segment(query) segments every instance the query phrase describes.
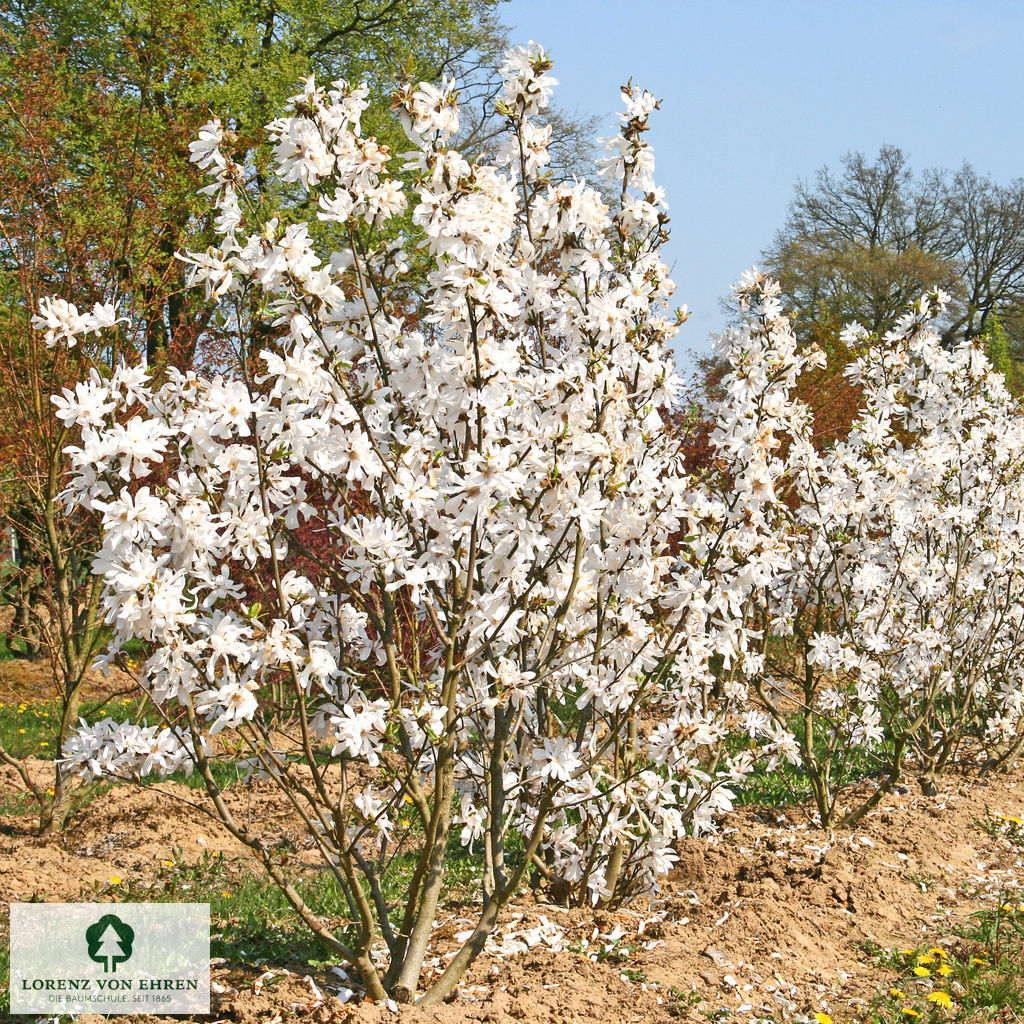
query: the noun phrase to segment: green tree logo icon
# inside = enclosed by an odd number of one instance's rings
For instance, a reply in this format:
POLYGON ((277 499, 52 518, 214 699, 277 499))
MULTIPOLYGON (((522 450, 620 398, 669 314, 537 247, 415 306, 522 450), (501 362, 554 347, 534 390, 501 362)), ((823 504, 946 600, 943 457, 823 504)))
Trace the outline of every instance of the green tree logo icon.
POLYGON ((116 972, 117 964, 126 961, 132 956, 135 933, 131 927, 114 914, 107 914, 85 930, 89 958, 104 965, 104 972, 116 972))

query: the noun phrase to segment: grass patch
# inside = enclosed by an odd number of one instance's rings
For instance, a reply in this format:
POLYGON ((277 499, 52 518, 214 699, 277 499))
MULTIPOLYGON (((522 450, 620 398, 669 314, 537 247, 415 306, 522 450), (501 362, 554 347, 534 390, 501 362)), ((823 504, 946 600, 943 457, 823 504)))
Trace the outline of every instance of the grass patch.
MULTIPOLYGON (((23 758, 31 755, 46 760, 54 760, 58 754, 58 736, 62 712, 60 701, 38 698, 0 705, 0 743, 14 757, 23 758)), ((98 701, 83 702, 78 716, 91 723, 107 717, 137 720, 146 717, 142 711, 142 702, 128 697, 98 701)))
MULTIPOLYGON (((111 780, 99 780, 82 784, 72 791, 70 798, 70 808, 68 814, 68 822, 94 801, 106 793, 116 784, 111 780)), ((25 791, 0 795, 0 815, 22 816, 29 815, 38 816, 40 811, 39 805, 31 794, 25 791)), ((48 797, 53 795, 52 789, 48 789, 48 797)))
POLYGON ((690 1009, 705 1001, 704 997, 695 990, 689 990, 672 985, 667 992, 666 1008, 670 1017, 686 1017, 690 1009))
POLYGON ((926 1021, 930 1024, 941 1021, 995 1021, 1009 1019, 1008 1011, 1019 1014, 1024 1008, 1020 962, 995 957, 992 948, 968 939, 947 950, 937 947, 887 951, 886 966, 894 969, 895 975, 872 1001, 870 1021, 880 1024, 898 1021, 926 1021))
POLYGON ((0 705, 0 742, 9 753, 19 759, 31 755, 46 759, 53 759, 56 755, 56 737, 60 721, 60 708, 56 701, 41 699, 33 699, 14 703, 0 705))
POLYGON ((764 762, 757 762, 751 773, 745 778, 742 786, 737 788, 734 803, 738 806, 758 805, 779 808, 794 804, 803 804, 812 798, 812 790, 805 770, 802 765, 778 764, 770 771, 765 770, 764 762))
MULTIPOLYGON (((229 789, 246 781, 248 774, 248 766, 232 759, 210 758, 209 763, 210 771, 218 787, 222 790, 229 789)), ((193 771, 189 776, 183 769, 166 776, 166 781, 178 782, 194 790, 205 790, 205 781, 203 777, 198 771, 193 771)))
POLYGON ((996 838, 1008 838, 1015 846, 1024 847, 1024 819, 1018 816, 1005 816, 988 812, 987 818, 973 822, 979 828, 987 834, 996 838))
POLYGON ((24 656, 26 652, 24 642, 17 640, 12 640, 6 636, 0 636, 0 662, 4 662, 11 661, 24 656))
MULTIPOLYGON (((803 764, 792 765, 784 761, 777 764, 769 771, 764 760, 759 760, 737 791, 735 802, 737 806, 758 805, 772 807, 782 807, 794 804, 804 804, 814 797, 807 771, 803 764)), ((844 786, 857 783, 879 772, 885 765, 885 745, 873 749, 857 746, 852 747, 845 763, 834 765, 834 775, 844 786)), ((828 725, 819 720, 815 728, 815 748, 823 752, 828 742, 828 725)), ((747 748, 750 741, 744 736, 732 736, 729 745, 729 753, 737 753, 747 748)), ((803 728, 801 715, 794 715, 786 723, 790 731, 799 736, 803 728)))
POLYGON ((0 795, 0 815, 7 815, 18 816, 32 813, 38 810, 38 805, 30 793, 22 791, 17 793, 0 795))

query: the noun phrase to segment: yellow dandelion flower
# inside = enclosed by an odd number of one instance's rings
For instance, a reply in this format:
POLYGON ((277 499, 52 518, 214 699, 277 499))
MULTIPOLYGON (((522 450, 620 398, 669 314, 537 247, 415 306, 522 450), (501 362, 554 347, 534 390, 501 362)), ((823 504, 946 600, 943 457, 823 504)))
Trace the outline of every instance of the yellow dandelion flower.
POLYGON ((914 974, 918 977, 928 977, 931 975, 931 971, 927 968, 919 965, 914 968, 914 974))
POLYGON ((990 962, 983 958, 976 957, 972 957, 972 963, 979 965, 988 966, 990 962))
POLYGON ((913 1007, 909 1006, 904 1006, 901 1011, 905 1016, 910 1017, 916 1017, 920 1016, 919 1011, 913 1007))
POLYGON ((948 1009, 952 1008, 952 1000, 949 994, 943 991, 934 991, 928 997, 928 1001, 948 1009))
POLYGON ((26 732, 25 728, 19 728, 18 731, 19 734, 25 734, 26 732))
POLYGON ((949 976, 953 973, 952 969, 948 965, 944 964, 937 969, 937 974, 944 977, 949 976))
POLYGON ((813 1020, 817 1022, 817 1024, 832 1024, 832 1019, 828 1014, 820 1012, 813 1015, 813 1020))
POLYGON ((49 745, 50 744, 46 741, 42 741, 40 745, 43 747, 48 747, 49 745))
POLYGON ((164 866, 169 868, 174 866, 174 862, 171 860, 164 860, 163 863, 164 866))
POLYGON ((927 964, 934 963, 935 961, 934 957, 927 955, 923 954, 918 957, 917 964, 927 964))
POLYGON ((906 993, 896 988, 892 988, 890 991, 890 996, 894 998, 901 999, 906 998, 906 993))
POLYGON ((231 898, 233 897, 233 893, 229 891, 223 891, 222 893, 222 897, 227 898, 231 898))
POLYGON ((116 875, 112 875, 108 880, 109 884, 114 885, 118 885, 122 884, 122 878, 116 875))
POLYGON ((934 947, 926 951, 928 954, 942 959, 946 959, 947 955, 945 951, 937 947, 934 947))

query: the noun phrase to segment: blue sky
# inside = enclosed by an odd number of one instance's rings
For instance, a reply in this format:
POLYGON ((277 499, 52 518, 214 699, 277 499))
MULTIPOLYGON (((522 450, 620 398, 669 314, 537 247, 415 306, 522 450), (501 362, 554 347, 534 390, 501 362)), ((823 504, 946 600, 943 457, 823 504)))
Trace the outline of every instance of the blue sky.
POLYGON ((555 96, 563 107, 607 116, 610 130, 619 107, 618 86, 630 78, 662 99, 649 138, 656 151, 658 183, 666 190, 674 234, 665 253, 678 285, 677 299, 693 311, 678 340, 678 351, 706 351, 708 334, 723 326, 718 301, 744 269, 754 264, 783 222, 797 177, 811 177, 824 163, 836 167, 845 152, 856 149, 874 156, 885 142, 902 147, 914 169, 959 167, 965 160, 1002 182, 1024 175, 1024 139, 1021 132, 1024 68, 1019 52, 1024 35, 1024 3, 1019 0, 904 0, 742 2, 735 0, 609 2, 605 0, 512 0, 501 9, 516 42, 538 41, 552 54, 560 84, 555 96))

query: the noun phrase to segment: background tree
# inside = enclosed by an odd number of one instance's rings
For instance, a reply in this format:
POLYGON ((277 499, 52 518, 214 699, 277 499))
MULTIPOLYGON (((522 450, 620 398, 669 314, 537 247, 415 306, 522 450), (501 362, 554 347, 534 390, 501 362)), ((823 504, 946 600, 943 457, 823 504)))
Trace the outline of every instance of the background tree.
MULTIPOLYGON (((0 525, 14 537, 18 561, 3 574, 5 598, 17 606, 14 647, 25 655, 49 657, 59 709, 55 750, 76 722, 86 670, 105 638, 98 612, 99 588, 87 569, 97 541, 93 517, 66 514, 57 498, 64 485, 68 428, 56 416, 50 396, 82 378, 84 348, 97 365, 109 369, 118 358, 145 350, 154 331, 167 331, 169 309, 176 312, 176 344, 189 351, 209 320, 182 293, 179 269, 167 263, 162 240, 177 233, 192 206, 193 174, 171 156, 183 133, 194 127, 187 114, 176 120, 148 114, 137 101, 132 111, 115 82, 95 77, 85 84, 74 66, 41 29, 32 28, 23 38, 0 37, 8 79, 0 139, 0 448, 0 525), (61 289, 74 296, 81 310, 103 303, 111 319, 131 315, 137 327, 131 333, 120 327, 100 346, 93 341, 70 350, 45 349, 34 336, 33 315, 43 297, 61 289)), ((0 760, 16 767, 39 805, 42 830, 60 829, 67 813, 69 795, 64 774, 55 768, 52 787, 33 782, 12 752, 0 749, 0 760)))
POLYGON ((884 145, 873 163, 856 151, 843 157, 841 173, 822 167, 813 181, 799 180, 786 222, 764 257, 767 267, 782 282, 784 303, 796 311, 803 337, 831 347, 845 322, 856 319, 875 336, 890 330, 903 309, 921 293, 940 286, 953 296, 943 325, 946 344, 983 334, 994 308, 1004 309, 1010 354, 1016 356, 1024 343, 1024 324, 1018 312, 1024 302, 1024 181, 1018 179, 1003 187, 966 164, 956 173, 934 169, 915 176, 900 148, 884 145))
MULTIPOLYGON (((190 365, 198 337, 182 295, 184 267, 175 254, 200 247, 199 230, 207 225, 190 166, 188 144, 201 122, 213 111, 230 131, 232 156, 256 174, 257 191, 268 199, 268 213, 289 189, 257 163, 248 167, 267 121, 306 76, 367 82, 377 99, 363 122, 391 152, 401 152, 406 144, 388 112, 390 90, 400 78, 458 77, 466 125, 458 145, 479 153, 505 124, 495 105, 500 84, 497 69, 507 45, 506 30, 495 14, 499 0, 379 0, 375 3, 301 0, 251 4, 222 3, 217 0, 71 0, 65 3, 27 0, 0 8, 0 72, 11 84, 11 103, 18 104, 30 50, 43 38, 66 68, 60 91, 65 100, 59 146, 68 152, 59 179, 50 173, 69 214, 89 192, 82 180, 106 173, 108 200, 102 207, 119 242, 112 263, 95 267, 108 281, 107 298, 140 292, 148 310, 144 342, 150 363, 163 351, 178 365, 190 365), (174 177, 174 196, 163 194, 158 205, 166 212, 157 231, 142 213, 142 200, 125 188, 124 165, 174 177), (107 145, 111 133, 133 141, 133 161, 113 160, 107 145), (104 131, 94 131, 94 111, 102 108, 104 131)), ((594 121, 553 111, 553 178, 564 178, 589 158, 594 121)), ((9 128, 0 140, 0 160, 21 162, 37 141, 24 134, 25 122, 12 107, 9 128)), ((313 230, 329 233, 329 227, 314 219, 313 230)))
POLYGON ((961 336, 969 338, 986 333, 990 320, 998 308, 1011 358, 1021 358, 1024 342, 1024 184, 1024 180, 1016 179, 1004 187, 979 174, 966 162, 950 182, 947 191, 947 216, 956 250, 954 258, 958 274, 957 307, 945 339, 961 336))
MULTIPOLYGON (((211 110, 234 132, 236 154, 242 157, 262 135, 262 126, 304 76, 367 78, 375 85, 394 79, 400 66, 411 63, 432 73, 451 71, 476 48, 489 58, 488 39, 500 28, 489 15, 494 0, 456 0, 440 3, 312 3, 299 0, 277 4, 226 4, 196 0, 161 0, 120 3, 118 2, 14 3, 0 17, 7 60, 0 72, 17 82, 20 56, 36 25, 68 63, 68 99, 88 110, 102 94, 107 116, 127 133, 140 123, 190 124, 190 128, 168 136, 162 152, 143 155, 164 160, 190 181, 188 141, 211 110)), ((173 281, 162 308, 154 308, 145 340, 149 359, 173 342, 188 313, 172 296, 179 295, 184 269, 174 255, 185 248, 203 210, 193 189, 184 189, 184 202, 165 219, 161 231, 152 240, 163 260, 162 277, 173 281)), ((80 129, 63 141, 80 157, 110 157, 96 133, 80 129)), ((138 205, 112 180, 111 207, 132 212, 138 205)), ((394 137, 383 103, 370 116, 394 137)), ((70 193, 76 185, 76 169, 73 160, 65 183, 70 193)), ((24 145, 15 130, 9 141, 14 149, 24 145)), ((192 353, 184 350, 175 361, 188 364, 192 353)), ((122 260, 130 275, 131 255, 122 260)))

